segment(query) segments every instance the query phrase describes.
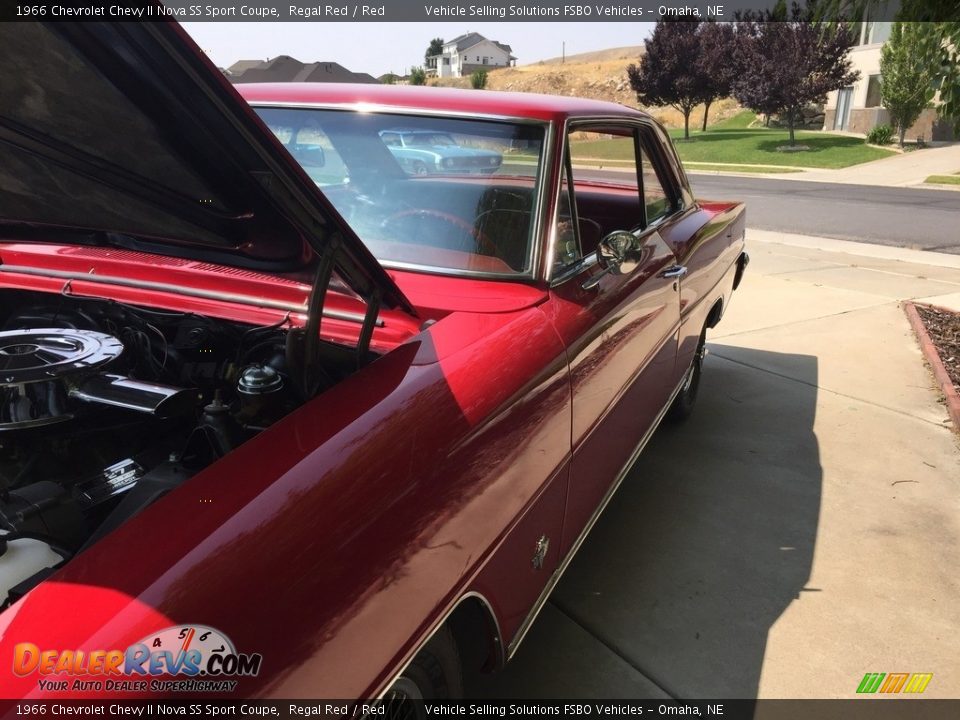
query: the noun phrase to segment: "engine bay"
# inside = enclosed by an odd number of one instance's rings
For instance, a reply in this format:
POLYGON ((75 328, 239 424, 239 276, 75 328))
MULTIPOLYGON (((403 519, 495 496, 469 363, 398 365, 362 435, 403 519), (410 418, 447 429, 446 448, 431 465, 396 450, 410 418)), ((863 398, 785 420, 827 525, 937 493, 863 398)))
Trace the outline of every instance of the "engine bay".
POLYGON ((346 348, 322 347, 324 355, 312 370, 319 376, 306 391, 299 368, 304 331, 290 328, 286 318, 272 326, 253 326, 199 315, 134 306, 106 299, 0 290, 0 467, 0 607, 8 606, 65 563, 150 504, 302 404, 306 398, 342 379, 356 368, 356 357, 346 348))

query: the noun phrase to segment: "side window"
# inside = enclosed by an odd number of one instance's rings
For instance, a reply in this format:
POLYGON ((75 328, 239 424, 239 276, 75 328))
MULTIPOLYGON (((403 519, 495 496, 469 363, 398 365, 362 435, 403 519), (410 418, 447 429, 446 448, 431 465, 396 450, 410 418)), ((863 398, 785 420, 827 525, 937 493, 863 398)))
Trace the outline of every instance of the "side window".
POLYGON ((560 191, 554 253, 556 273, 595 252, 602 238, 615 231, 639 231, 670 214, 673 208, 671 196, 654 164, 655 157, 645 148, 645 130, 636 127, 596 125, 575 127, 568 136, 568 157, 560 191))
POLYGON ((563 177, 558 210, 554 253, 556 273, 595 252, 602 237, 615 230, 634 230, 643 226, 643 209, 640 197, 637 149, 635 130, 628 127, 598 127, 576 128, 568 135, 568 164, 563 177))

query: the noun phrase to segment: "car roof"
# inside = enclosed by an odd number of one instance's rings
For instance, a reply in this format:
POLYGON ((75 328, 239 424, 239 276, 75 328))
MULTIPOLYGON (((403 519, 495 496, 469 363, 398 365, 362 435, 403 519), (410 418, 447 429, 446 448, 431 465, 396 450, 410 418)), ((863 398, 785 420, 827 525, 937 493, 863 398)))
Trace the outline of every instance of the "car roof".
POLYGON ((596 116, 649 117, 645 112, 614 103, 571 97, 527 93, 433 87, 336 83, 248 83, 234 86, 250 104, 291 103, 326 105, 370 105, 432 111, 457 112, 474 115, 490 115, 550 121, 579 116, 596 116))

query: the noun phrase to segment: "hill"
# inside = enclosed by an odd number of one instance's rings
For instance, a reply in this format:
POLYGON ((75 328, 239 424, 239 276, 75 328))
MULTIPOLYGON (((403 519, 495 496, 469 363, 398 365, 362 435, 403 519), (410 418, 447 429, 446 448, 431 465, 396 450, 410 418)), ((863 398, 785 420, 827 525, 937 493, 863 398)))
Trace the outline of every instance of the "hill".
MULTIPOLYGON (((627 78, 626 68, 629 64, 638 62, 643 50, 643 46, 625 46, 567 56, 565 59, 555 58, 517 67, 491 70, 488 75, 487 88, 491 90, 574 96, 614 102, 646 110, 668 127, 682 127, 682 115, 672 108, 645 107, 639 104, 627 78)), ((710 124, 736 114, 739 108, 734 100, 722 100, 711 107, 710 124)), ((442 86, 470 88, 469 78, 431 79, 430 84, 442 86)), ((698 126, 702 119, 702 108, 697 108, 691 117, 691 127, 698 126)))

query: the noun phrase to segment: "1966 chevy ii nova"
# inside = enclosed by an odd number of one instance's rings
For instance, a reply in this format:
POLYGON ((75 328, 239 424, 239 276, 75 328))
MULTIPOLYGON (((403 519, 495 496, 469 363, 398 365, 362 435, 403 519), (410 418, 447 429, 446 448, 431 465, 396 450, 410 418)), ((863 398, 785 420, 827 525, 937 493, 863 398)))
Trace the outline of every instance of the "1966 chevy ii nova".
POLYGON ((243 100, 174 23, 6 25, 0 36, 0 92, 0 602, 0 695, 7 697, 147 696, 183 692, 245 697, 358 698, 455 696, 463 673, 499 667, 514 653, 541 606, 640 450, 665 415, 681 419, 691 412, 700 379, 705 333, 721 319, 747 263, 742 205, 695 200, 666 133, 645 113, 615 105, 569 98, 430 88, 291 84, 242 87, 243 100), (425 175, 402 165, 383 138, 393 129, 441 134, 480 157, 501 158, 494 173, 441 164, 425 175))

